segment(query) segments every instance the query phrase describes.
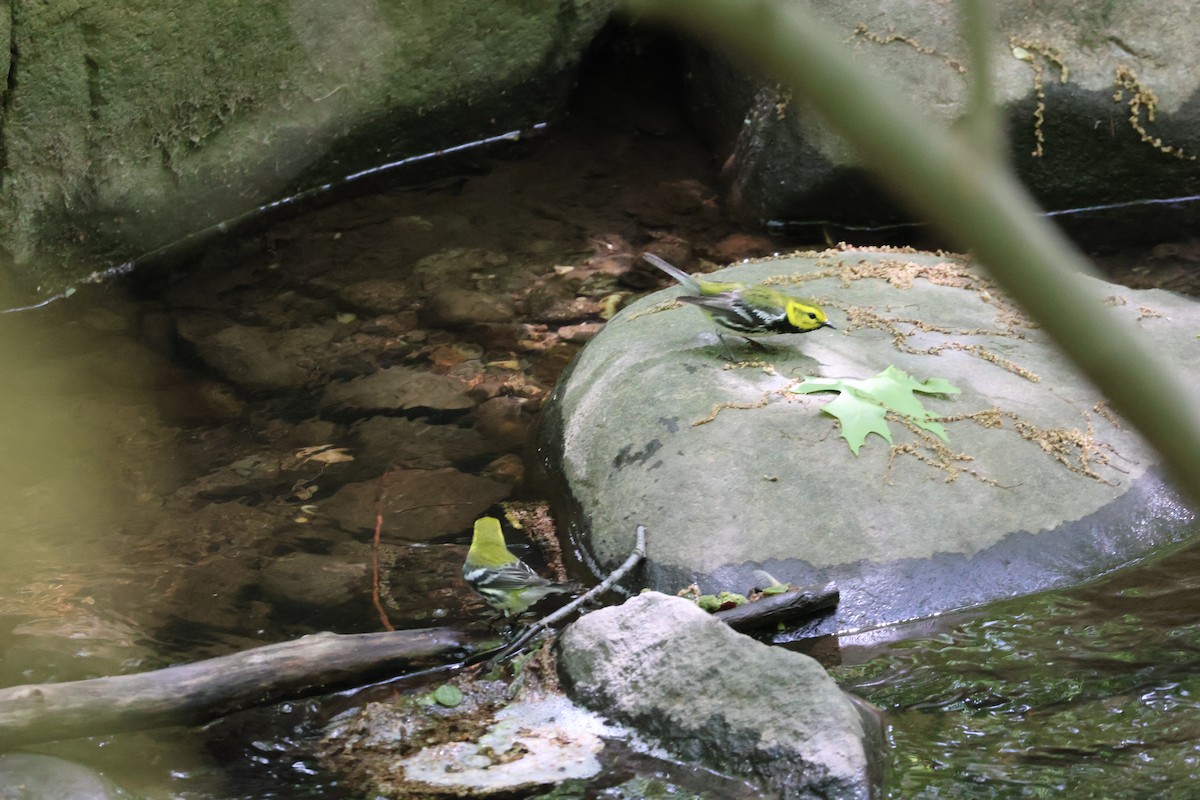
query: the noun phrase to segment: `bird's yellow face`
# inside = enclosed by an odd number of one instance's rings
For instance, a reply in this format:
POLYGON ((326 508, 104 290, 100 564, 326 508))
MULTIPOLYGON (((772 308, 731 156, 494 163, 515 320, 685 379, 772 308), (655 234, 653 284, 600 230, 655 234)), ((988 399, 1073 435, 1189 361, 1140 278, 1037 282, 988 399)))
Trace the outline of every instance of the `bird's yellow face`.
POLYGON ((788 320, 797 330, 805 332, 815 330, 822 327, 834 327, 828 323, 826 315, 819 306, 808 304, 789 298, 786 304, 786 315, 788 320))

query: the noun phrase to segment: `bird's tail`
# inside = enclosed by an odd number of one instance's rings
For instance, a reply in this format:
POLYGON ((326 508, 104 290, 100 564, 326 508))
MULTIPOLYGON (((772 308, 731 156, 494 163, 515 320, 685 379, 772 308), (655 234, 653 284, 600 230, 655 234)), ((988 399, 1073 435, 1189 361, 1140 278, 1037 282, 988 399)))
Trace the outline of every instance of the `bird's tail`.
POLYGON ((701 295, 701 288, 699 282, 691 276, 653 253, 645 252, 642 257, 649 263, 669 275, 678 282, 692 295, 701 295))

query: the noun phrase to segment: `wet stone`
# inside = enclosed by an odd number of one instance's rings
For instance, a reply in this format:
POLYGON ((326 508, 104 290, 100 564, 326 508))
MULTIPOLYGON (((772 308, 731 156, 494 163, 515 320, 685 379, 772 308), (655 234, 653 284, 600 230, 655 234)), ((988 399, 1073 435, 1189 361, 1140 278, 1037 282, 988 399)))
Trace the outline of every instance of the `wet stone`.
POLYGON ((463 582, 461 571, 467 550, 467 545, 449 544, 431 546, 393 545, 382 543, 377 551, 380 565, 380 599, 388 613, 389 620, 398 628, 418 627, 432 620, 447 616, 452 619, 476 618, 484 613, 485 608, 480 597, 463 582))
POLYGON ((577 296, 578 282, 571 283, 563 280, 556 280, 534 287, 523 298, 523 311, 530 319, 542 322, 568 322, 582 319, 599 312, 599 304, 592 300, 577 296))
POLYGON ((187 378, 163 388, 155 396, 158 410, 163 419, 171 424, 191 427, 223 424, 239 420, 244 412, 245 404, 229 386, 214 380, 189 376, 187 378))
POLYGON ((463 411, 473 407, 474 403, 467 393, 467 387, 462 381, 408 367, 388 367, 364 377, 330 384, 325 390, 320 405, 322 412, 331 415, 361 417, 390 412, 394 413, 418 409, 428 409, 436 411, 463 411))
POLYGON ((338 288, 336 292, 339 300, 354 311, 374 316, 404 312, 412 303, 406 285, 400 282, 386 279, 369 279, 338 288))
POLYGON ((328 344, 333 332, 300 342, 294 334, 287 336, 260 328, 231 323, 215 327, 211 316, 200 317, 184 317, 177 321, 177 330, 180 336, 194 347, 197 355, 207 366, 231 382, 253 391, 275 392, 303 387, 311 376, 309 366, 299 362, 304 349, 328 344))
POLYGON ((481 271, 485 272, 507 263, 508 257, 501 253, 478 249, 461 247, 446 249, 429 255, 419 260, 410 271, 412 282, 424 292, 432 294, 444 289, 464 286, 473 273, 481 271))
POLYGON ((585 322, 574 325, 562 326, 558 331, 558 335, 565 341, 572 343, 583 343, 588 341, 595 337, 603 327, 605 323, 599 322, 585 322))
POLYGON ((312 418, 293 424, 277 419, 268 420, 259 431, 259 435, 278 449, 296 449, 339 442, 344 433, 344 426, 335 422, 318 418, 312 418))
MULTIPOLYGON (((337 305, 331 298, 322 298, 312 297, 290 290, 277 293, 270 293, 264 299, 255 298, 246 304, 252 306, 244 311, 239 318, 241 322, 274 330, 284 330, 303 329, 315 320, 326 320, 335 316, 338 310, 337 305)), ((255 294, 263 291, 262 287, 257 287, 255 294)))
POLYGON ((361 546, 357 557, 349 555, 330 555, 307 553, 291 553, 271 561, 261 570, 259 586, 267 598, 276 602, 319 609, 335 608, 370 592, 370 547, 361 546))
POLYGON ((574 322, 599 316, 603 308, 601 303, 588 297, 575 297, 547 306, 531 316, 538 321, 553 324, 574 322))
POLYGON ((258 582, 259 558, 256 554, 231 551, 221 556, 202 560, 183 570, 172 571, 169 585, 154 587, 162 593, 156 606, 167 624, 174 625, 182 622, 211 630, 239 631, 246 634, 267 624, 271 610, 263 602, 249 602, 245 599, 258 582))
POLYGON ((502 323, 513 319, 514 315, 513 305, 504 298, 483 292, 452 288, 443 290, 429 298, 421 312, 421 319, 424 324, 437 328, 455 328, 478 324, 502 323))
POLYGON ((532 416, 524 413, 523 409, 526 403, 525 399, 509 396, 500 396, 485 401, 474 411, 475 429, 502 450, 517 450, 523 447, 532 423, 532 416))
POLYGON ((389 702, 374 702, 339 716, 327 727, 320 745, 323 765, 340 775, 347 786, 356 788, 356 796, 387 797, 527 797, 539 787, 548 787, 565 781, 591 778, 601 772, 599 756, 605 748, 605 739, 616 738, 623 732, 555 693, 509 702, 510 686, 500 681, 482 681, 450 683, 462 693, 456 705, 446 707, 428 702, 428 686, 420 696, 411 691, 389 702))
POLYGON ((39 754, 15 752, 0 754, 0 785, 4 790, 0 797, 24 800, 116 800, 132 797, 99 773, 80 764, 53 756, 39 754))
POLYGON ((559 640, 559 665, 572 699, 614 721, 629 724, 682 760, 702 762, 713 770, 750 777, 778 797, 864 799, 877 796, 876 778, 883 738, 876 716, 847 696, 817 662, 806 655, 763 644, 733 630, 685 599, 648 591, 623 603, 590 613, 568 627, 559 640))
POLYGON ((347 485, 319 505, 320 513, 338 523, 343 529, 351 531, 374 531, 377 513, 383 516, 383 534, 385 538, 398 538, 408 541, 426 541, 445 535, 465 531, 490 507, 510 494, 511 486, 447 468, 431 470, 408 469, 387 473, 377 479, 347 485))
POLYGON ((128 317, 111 309, 98 307, 89 309, 83 313, 80 319, 80 324, 95 332, 104 334, 125 332, 128 328, 130 322, 128 317))
POLYGON ((413 331, 418 325, 418 317, 416 311, 405 311, 392 314, 381 314, 372 318, 363 320, 359 330, 363 334, 382 337, 398 337, 413 331))
POLYGON ((357 470, 377 474, 396 468, 438 468, 462 465, 483 460, 499 452, 499 448, 488 441, 473 428, 463 428, 456 425, 436 425, 400 417, 387 417, 377 416, 355 423, 351 429, 351 438, 357 463, 357 470))
POLYGON ((328 481, 336 480, 339 473, 345 473, 353 457, 344 451, 323 444, 290 451, 253 453, 222 466, 182 487, 176 495, 188 501, 197 498, 226 499, 256 495, 288 495, 307 485, 311 485, 319 478, 328 481))
POLYGON ((330 363, 337 363, 338 355, 334 347, 338 339, 346 334, 344 326, 333 319, 316 324, 303 326, 278 331, 271 339, 276 355, 287 362, 297 364, 312 373, 324 371, 330 363))
POLYGON ((525 479, 525 466, 521 457, 514 453, 508 453, 499 457, 484 467, 480 474, 486 478, 516 487, 522 485, 525 479))
POLYGON ((263 555, 273 549, 288 521, 284 515, 239 503, 210 503, 194 510, 174 509, 163 514, 149 531, 137 537, 138 545, 129 551, 130 562, 140 564, 137 582, 130 584, 125 606, 134 608, 147 627, 188 622, 226 630, 251 630, 265 621, 268 610, 264 605, 244 601, 245 592, 256 585, 263 555))

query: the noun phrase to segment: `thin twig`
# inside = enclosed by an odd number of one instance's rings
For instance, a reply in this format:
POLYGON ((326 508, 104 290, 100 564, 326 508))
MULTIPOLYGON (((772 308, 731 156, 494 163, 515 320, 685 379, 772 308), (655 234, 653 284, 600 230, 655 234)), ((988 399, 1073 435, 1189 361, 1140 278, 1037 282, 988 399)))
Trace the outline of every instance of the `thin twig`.
POLYGON ((544 618, 532 624, 521 634, 509 644, 488 660, 493 663, 512 656, 536 637, 573 613, 590 600, 604 593, 623 578, 644 558, 646 549, 646 530, 644 525, 638 525, 636 529, 636 541, 634 549, 623 563, 612 572, 600 583, 581 596, 544 618))
POLYGON ((379 552, 383 517, 382 513, 377 513, 372 550, 373 573, 372 578, 372 598, 373 604, 378 613, 382 626, 388 631, 394 631, 395 627, 391 623, 381 601, 380 590, 380 569, 379 552))
POLYGON ((385 479, 393 470, 389 470, 380 475, 375 498, 375 523, 372 550, 372 602, 379 616, 382 626, 388 631, 395 630, 381 601, 380 584, 380 555, 381 533, 384 519, 383 504, 385 497, 385 479))

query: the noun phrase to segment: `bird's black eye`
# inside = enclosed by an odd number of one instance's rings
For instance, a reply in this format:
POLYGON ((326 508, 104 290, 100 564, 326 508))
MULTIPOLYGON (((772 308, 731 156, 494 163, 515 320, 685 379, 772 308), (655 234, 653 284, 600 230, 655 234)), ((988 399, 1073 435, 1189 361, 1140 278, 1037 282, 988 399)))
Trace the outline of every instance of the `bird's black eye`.
POLYGON ((815 320, 817 319, 817 315, 813 312, 809 312, 808 315, 810 319, 815 320))

